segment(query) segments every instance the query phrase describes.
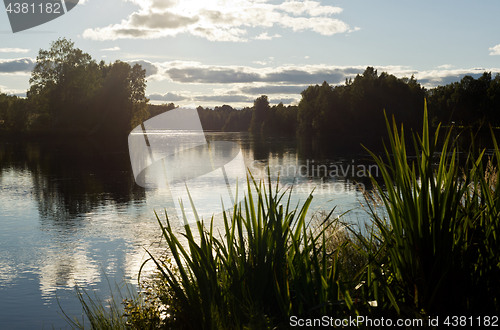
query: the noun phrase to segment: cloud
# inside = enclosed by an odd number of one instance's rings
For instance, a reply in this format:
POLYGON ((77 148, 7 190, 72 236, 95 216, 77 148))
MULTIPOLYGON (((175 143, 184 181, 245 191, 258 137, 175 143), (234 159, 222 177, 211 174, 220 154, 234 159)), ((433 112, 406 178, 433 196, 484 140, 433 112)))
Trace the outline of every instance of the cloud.
POLYGON ((144 70, 145 68, 146 70, 146 77, 149 77, 157 74, 159 71, 156 65, 149 61, 143 60, 133 60, 129 61, 125 61, 128 63, 132 66, 136 64, 140 64, 144 70))
POLYGON ((333 14, 340 14, 343 10, 342 8, 329 6, 322 6, 319 2, 313 1, 289 1, 276 6, 280 9, 286 12, 291 13, 295 15, 300 15, 306 13, 312 16, 328 15, 333 14))
POLYGON ((174 13, 167 11, 160 13, 133 13, 130 17, 130 25, 137 28, 158 29, 176 29, 196 23, 200 19, 197 17, 189 17, 178 15, 174 13))
POLYGON ((128 0, 130 1, 137 4, 143 8, 155 10, 162 10, 167 9, 173 7, 179 3, 179 0, 128 0))
POLYGON ((444 64, 436 67, 439 69, 452 69, 450 68, 454 67, 454 65, 448 64, 444 64))
POLYGON ((283 103, 285 105, 300 101, 300 99, 292 98, 283 98, 279 99, 272 99, 270 100, 270 104, 276 104, 283 103))
POLYGON ((208 102, 219 102, 223 103, 242 102, 253 102, 254 98, 244 95, 214 95, 212 96, 195 96, 194 99, 195 101, 208 102))
POLYGON ((211 67, 207 68, 193 67, 188 67, 184 68, 172 68, 166 71, 169 77, 175 82, 184 83, 201 83, 208 84, 215 83, 219 84, 236 83, 245 83, 257 81, 261 81, 260 75, 256 72, 246 72, 242 70, 220 67, 211 67))
POLYGON ((500 55, 500 44, 498 45, 497 45, 488 49, 492 52, 489 53, 489 55, 500 55))
POLYGON ((244 29, 234 28, 226 29, 228 28, 220 29, 213 27, 195 27, 191 32, 193 35, 205 38, 210 41, 231 42, 245 42, 248 40, 242 37, 248 32, 244 29))
POLYGON ((101 49, 101 51, 119 51, 120 49, 120 47, 114 46, 116 47, 109 48, 101 49))
POLYGON ((313 17, 309 18, 303 17, 295 17, 285 16, 280 24, 281 25, 288 28, 291 28, 294 32, 307 30, 309 29, 313 31, 323 35, 330 36, 337 33, 343 33, 349 31, 349 26, 344 22, 337 19, 333 19, 324 17, 313 17))
MULTIPOLYGON (((296 84, 312 84, 321 83, 324 81, 334 84, 342 82, 348 74, 352 74, 352 68, 345 69, 325 66, 321 65, 311 65, 309 66, 298 66, 280 67, 272 69, 268 68, 263 68, 259 69, 247 67, 195 66, 177 67, 168 68, 165 72, 172 81, 180 83, 222 84, 260 82, 269 83, 296 84)), ((363 72, 364 68, 355 69, 355 73, 363 72)))
POLYGON ((154 93, 147 96, 150 100, 155 101, 162 101, 171 102, 180 101, 188 99, 188 98, 178 94, 170 93, 172 92, 168 92, 164 94, 154 93))
MULTIPOLYGON (((320 84, 325 81, 332 85, 343 84, 347 78, 354 78, 358 74, 362 74, 368 65, 352 66, 339 66, 320 64, 271 66, 267 61, 256 61, 255 67, 247 66, 240 66, 206 65, 200 62, 190 61, 153 62, 134 60, 150 70, 147 75, 153 75, 153 79, 157 81, 167 80, 172 83, 223 86, 226 92, 217 94, 226 94, 229 89, 227 85, 234 85, 230 88, 237 93, 252 94, 297 94, 310 85, 320 84)), ((400 78, 414 76, 420 83, 429 88, 455 81, 466 75, 481 75, 484 71, 495 73, 500 72, 499 68, 452 69, 451 65, 443 65, 434 70, 420 71, 407 66, 396 65, 392 66, 375 66, 371 64, 379 73, 386 72, 400 78)))
POLYGON ((29 58, 22 58, 18 59, 0 59, 0 73, 30 73, 33 69, 36 63, 33 59, 29 58))
POLYGON ((268 63, 264 61, 253 61, 253 63, 261 65, 265 65, 268 63))
POLYGON ((1 85, 0 86, 0 93, 3 93, 8 95, 12 95, 20 97, 26 97, 26 91, 24 90, 25 91, 18 89, 10 89, 5 86, 1 85))
POLYGON ((26 53, 30 51, 31 49, 12 48, 0 48, 0 53, 26 53))
MULTIPOLYGON (((360 28, 351 29, 348 24, 338 19, 329 16, 342 13, 342 8, 330 6, 324 6, 318 1, 290 1, 279 4, 273 4, 260 0, 208 0, 202 1, 196 0, 188 1, 130 0, 140 6, 138 10, 127 17, 118 24, 84 30, 83 37, 98 40, 114 40, 122 38, 142 38, 149 39, 175 35, 185 33, 215 41, 247 42, 248 28, 263 28, 280 27, 294 31, 311 31, 328 36, 338 33, 352 32, 360 28)), ((280 35, 268 36, 266 31, 259 35, 254 39, 269 40, 280 35)))
POLYGON ((267 32, 263 32, 258 36, 253 39, 262 40, 270 40, 274 38, 278 38, 282 36, 278 34, 276 34, 273 36, 268 36, 268 34, 267 32))
POLYGON ((268 85, 257 87, 247 86, 243 87, 239 90, 246 94, 262 95, 263 94, 299 94, 308 87, 306 86, 284 86, 268 85))

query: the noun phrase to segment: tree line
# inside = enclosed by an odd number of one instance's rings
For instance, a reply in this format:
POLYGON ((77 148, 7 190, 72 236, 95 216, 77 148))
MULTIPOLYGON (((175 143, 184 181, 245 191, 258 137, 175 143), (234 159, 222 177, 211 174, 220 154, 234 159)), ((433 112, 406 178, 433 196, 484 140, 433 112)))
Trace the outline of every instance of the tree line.
POLYGON ((493 78, 490 72, 486 72, 480 77, 476 79, 471 76, 464 76, 460 81, 430 89, 423 87, 414 76, 399 78, 386 72, 379 73, 372 67, 367 67, 364 72, 346 80, 345 84, 333 86, 324 81, 322 85, 312 85, 301 92, 301 100, 297 106, 285 106, 281 104, 270 106, 267 95, 263 95, 255 99, 253 106, 238 111, 227 105, 213 109, 198 107, 203 129, 229 131, 249 131, 253 133, 274 134, 296 134, 303 137, 316 137, 323 138, 345 136, 354 136, 361 139, 385 134, 386 130, 384 111, 390 120, 393 115, 398 123, 404 123, 406 129, 420 131, 422 126, 424 100, 427 100, 428 112, 434 126, 440 123, 447 125, 466 126, 477 129, 487 123, 495 127, 500 126, 500 73, 493 78))
POLYGON ((0 129, 7 133, 25 132, 60 133, 78 135, 88 135, 97 134, 114 135, 127 133, 134 127, 149 117, 147 106, 148 100, 145 95, 146 81, 145 77, 146 71, 138 64, 133 65, 120 61, 108 64, 103 61, 97 63, 90 55, 75 47, 73 42, 62 38, 52 43, 49 50, 40 50, 30 80, 30 87, 25 98, 0 94, 0 129))
MULTIPOLYGON (((268 97, 263 95, 255 99, 253 106, 238 110, 226 104, 213 109, 198 107, 198 112, 204 129, 218 131, 249 131, 255 134, 299 135, 305 137, 329 138, 349 135, 359 139, 379 136, 386 132, 384 113, 405 124, 405 128, 420 130, 422 123, 423 102, 427 99, 430 118, 434 124, 441 123, 476 127, 488 123, 496 127, 500 126, 500 73, 493 78, 487 71, 477 79, 470 76, 463 77, 460 81, 427 90, 413 77, 398 78, 386 72, 379 73, 372 67, 367 67, 364 72, 346 80, 343 85, 330 85, 326 81, 319 85, 312 85, 302 91, 299 105, 270 105, 268 97)), ((145 120, 177 107, 174 103, 159 105, 149 104, 145 94, 146 85, 145 70, 138 64, 132 65, 118 60, 113 63, 97 62, 88 54, 75 47, 73 42, 65 39, 59 39, 52 43, 50 50, 40 50, 30 80, 30 88, 25 98, 0 93, 0 130, 7 133, 26 132, 51 132, 81 135, 106 134, 110 135, 125 134, 145 120)))

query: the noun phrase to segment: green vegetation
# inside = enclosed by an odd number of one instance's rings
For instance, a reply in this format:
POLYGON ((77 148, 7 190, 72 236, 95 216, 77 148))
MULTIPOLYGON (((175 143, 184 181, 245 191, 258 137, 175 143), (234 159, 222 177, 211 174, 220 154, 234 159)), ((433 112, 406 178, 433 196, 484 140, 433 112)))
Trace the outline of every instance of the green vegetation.
POLYGON ((331 212, 323 221, 329 224, 314 234, 306 224, 306 216, 312 196, 300 207, 293 207, 290 203, 290 193, 282 192, 269 185, 267 192, 263 185, 253 182, 257 195, 252 194, 251 183, 248 184, 247 197, 243 205, 236 205, 231 213, 224 212, 224 234, 217 238, 213 228, 213 219, 208 229, 204 227, 203 222, 197 222, 197 234, 192 233, 190 227, 185 225, 184 237, 188 240, 184 245, 170 225, 168 214, 166 226, 158 219, 172 259, 172 263, 165 263, 151 256, 160 273, 159 279, 169 290, 161 298, 165 305, 169 305, 172 310, 168 325, 175 329, 272 329, 276 326, 282 327, 289 323, 289 315, 302 315, 306 317, 320 317, 324 315, 339 317, 347 315, 352 303, 345 281, 341 280, 341 272, 338 266, 338 249, 328 251, 326 232, 329 227, 338 223, 330 221, 331 212))
POLYGON ((95 134, 117 135, 125 134, 149 116, 147 109, 145 70, 137 64, 132 67, 127 63, 119 61, 109 64, 102 61, 98 63, 80 49, 74 47, 74 43, 65 39, 59 39, 52 43, 49 50, 40 50, 30 80, 30 88, 25 99, 0 94, 0 130, 9 133, 27 132, 32 133, 70 134, 80 136, 95 134))
POLYGON ((422 137, 414 136, 413 142, 417 157, 413 162, 408 159, 403 129, 399 132, 394 122, 392 130, 387 123, 390 137, 390 147, 386 149, 387 163, 372 153, 383 178, 383 186, 373 180, 376 189, 375 194, 383 211, 378 213, 376 205, 372 203, 370 209, 377 232, 367 237, 359 236, 366 258, 370 261, 360 279, 364 300, 377 300, 378 308, 368 308, 371 315, 403 315, 409 317, 423 317, 439 315, 497 315, 500 309, 500 287, 495 279, 500 273, 500 261, 498 236, 500 220, 500 182, 496 180, 500 156, 494 136, 495 152, 485 165, 484 150, 475 156, 474 149, 470 151, 463 167, 459 165, 457 142, 451 140, 451 130, 447 132, 441 148, 438 141, 440 128, 438 126, 434 140, 430 135, 426 110, 422 137))
POLYGON ((270 107, 269 101, 267 96, 263 95, 254 101, 254 106, 237 110, 228 105, 217 107, 213 110, 206 108, 198 107, 198 111, 202 125, 205 130, 232 131, 249 131, 255 134, 261 133, 277 135, 293 135, 296 131, 298 106, 285 106, 281 103, 270 107))
POLYGON ((453 122, 460 126, 467 126, 471 125, 476 128, 485 123, 489 123, 495 127, 500 126, 500 73, 493 78, 490 72, 484 72, 483 75, 475 79, 471 76, 465 76, 458 82, 451 83, 444 86, 439 86, 428 91, 426 96, 429 102, 429 107, 432 119, 434 123, 440 123, 449 124, 453 122))

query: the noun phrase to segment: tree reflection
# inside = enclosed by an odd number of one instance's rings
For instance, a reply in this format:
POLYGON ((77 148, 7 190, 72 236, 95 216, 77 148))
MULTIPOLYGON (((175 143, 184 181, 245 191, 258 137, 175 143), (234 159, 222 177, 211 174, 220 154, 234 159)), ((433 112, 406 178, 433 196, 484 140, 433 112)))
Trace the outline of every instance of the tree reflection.
POLYGON ((62 226, 76 227, 79 216, 90 213, 96 208, 111 203, 117 206, 141 201, 145 199, 145 190, 135 184, 131 171, 126 142, 106 141, 94 141, 90 139, 84 140, 53 140, 23 141, 4 143, 0 145, 0 181, 7 170, 16 173, 27 171, 31 174, 33 185, 32 192, 36 200, 41 218, 58 222, 62 226))

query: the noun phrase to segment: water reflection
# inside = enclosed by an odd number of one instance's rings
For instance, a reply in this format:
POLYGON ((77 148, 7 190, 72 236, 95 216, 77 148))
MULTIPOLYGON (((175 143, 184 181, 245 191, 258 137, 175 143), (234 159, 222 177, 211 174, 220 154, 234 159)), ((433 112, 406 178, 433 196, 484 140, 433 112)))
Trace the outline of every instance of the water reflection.
MULTIPOLYGON (((67 294, 76 282, 85 283, 103 292, 108 292, 105 274, 113 281, 120 282, 124 277, 133 280, 146 256, 144 247, 155 253, 163 253, 154 212, 172 211, 172 200, 169 192, 141 187, 135 183, 130 162, 127 141, 104 141, 84 140, 66 141, 30 141, 0 142, 0 250, 0 328, 41 328, 41 322, 63 328, 65 324, 57 313, 56 293, 69 313, 78 314, 81 310, 78 302, 67 294), (22 310, 33 310, 33 316, 27 319, 22 310)), ((231 141, 239 144, 245 165, 257 179, 265 179, 269 171, 275 179, 279 173, 282 187, 294 186, 294 201, 304 200, 314 188, 316 207, 332 208, 340 204, 343 210, 358 207, 361 196, 360 182, 367 189, 371 188, 368 178, 345 169, 349 166, 374 165, 363 156, 321 151, 316 152, 309 142, 300 143, 294 138, 252 137, 245 133, 214 133, 205 133, 210 144, 219 141, 231 141), (344 171, 338 175, 329 175, 333 166, 340 166, 344 171)), ((201 191, 211 191, 211 184, 208 180, 200 186, 201 191)), ((232 158, 234 153, 228 149, 225 157, 232 158)), ((364 217, 361 210, 354 217, 364 217)))

